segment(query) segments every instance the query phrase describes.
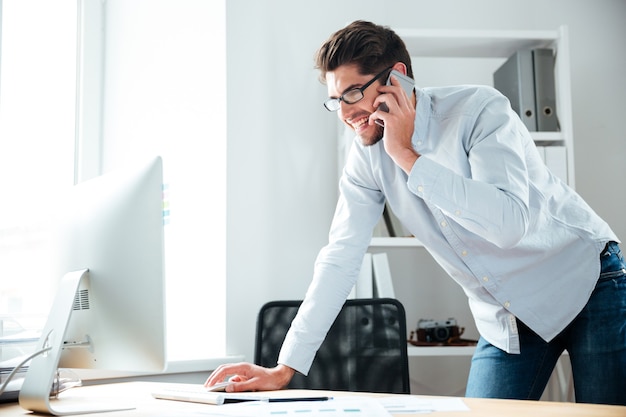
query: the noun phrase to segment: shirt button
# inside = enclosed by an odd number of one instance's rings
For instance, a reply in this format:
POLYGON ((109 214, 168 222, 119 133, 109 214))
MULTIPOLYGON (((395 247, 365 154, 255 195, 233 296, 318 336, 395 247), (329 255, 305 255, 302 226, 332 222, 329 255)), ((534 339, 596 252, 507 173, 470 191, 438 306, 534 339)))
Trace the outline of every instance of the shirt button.
POLYGON ((455 215, 460 216, 461 215, 461 211, 460 210, 456 210, 455 213, 455 215))
POLYGON ((467 254, 468 254, 466 250, 463 250, 461 253, 462 256, 467 256, 467 254))
POLYGON ((504 307, 508 309, 510 307, 511 303, 508 301, 507 301, 504 303, 504 307))
POLYGON ((484 282, 488 282, 489 280, 490 279, 486 276, 482 277, 482 279, 484 282))
POLYGON ((447 222, 445 221, 441 221, 440 225, 443 227, 446 227, 447 226, 447 222))
POLYGON ((421 146, 423 142, 420 140, 419 139, 416 143, 416 145, 421 146))

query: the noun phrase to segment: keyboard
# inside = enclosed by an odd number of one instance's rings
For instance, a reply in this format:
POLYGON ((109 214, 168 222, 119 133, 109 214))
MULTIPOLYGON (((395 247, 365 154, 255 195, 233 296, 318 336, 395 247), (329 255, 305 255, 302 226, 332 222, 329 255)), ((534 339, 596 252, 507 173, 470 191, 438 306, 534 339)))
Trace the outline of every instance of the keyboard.
POLYGON ((176 386, 159 388, 151 393, 153 397, 159 399, 178 401, 199 403, 217 405, 247 401, 267 401, 268 397, 250 393, 232 393, 209 391, 201 385, 180 386, 185 384, 177 384, 176 386))

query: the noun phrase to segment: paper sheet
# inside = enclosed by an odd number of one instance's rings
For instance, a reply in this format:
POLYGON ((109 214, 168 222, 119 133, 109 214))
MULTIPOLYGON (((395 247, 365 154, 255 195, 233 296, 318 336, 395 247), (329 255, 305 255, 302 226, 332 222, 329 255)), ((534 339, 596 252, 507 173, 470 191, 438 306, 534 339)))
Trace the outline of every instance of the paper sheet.
POLYGON ((407 414, 430 413, 440 411, 469 411, 469 407, 463 402, 461 398, 448 398, 444 397, 438 398, 421 398, 409 396, 391 396, 379 398, 378 401, 389 413, 398 414, 407 414))
POLYGON ((363 397, 345 397, 341 396, 327 401, 305 401, 273 403, 269 402, 249 402, 216 406, 208 406, 206 411, 197 415, 230 417, 234 416, 241 417, 256 417, 260 416, 285 417, 306 415, 308 417, 331 417, 347 415, 357 417, 380 417, 391 416, 379 401, 373 398, 363 397))
MULTIPOLYGON (((208 405, 203 410, 183 411, 176 416, 195 417, 201 416, 222 417, 257 417, 261 416, 276 417, 292 417, 305 415, 309 417, 334 417, 339 416, 368 417, 381 417, 405 414, 427 414, 439 411, 469 411, 469 407, 465 404, 461 398, 449 398, 445 397, 427 398, 414 397, 406 395, 375 397, 355 396, 339 396, 327 401, 299 401, 274 403, 276 402, 256 401, 219 405, 208 405)), ((164 411, 163 416, 169 416, 168 411, 164 411)))

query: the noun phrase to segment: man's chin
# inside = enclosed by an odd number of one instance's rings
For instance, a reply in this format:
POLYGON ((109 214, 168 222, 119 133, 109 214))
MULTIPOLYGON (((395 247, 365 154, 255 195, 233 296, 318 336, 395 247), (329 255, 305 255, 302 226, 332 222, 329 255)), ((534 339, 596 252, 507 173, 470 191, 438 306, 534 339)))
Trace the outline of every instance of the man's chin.
POLYGON ((374 135, 363 136, 359 135, 359 139, 360 139, 363 146, 372 146, 379 142, 383 137, 383 133, 382 128, 378 129, 374 135))

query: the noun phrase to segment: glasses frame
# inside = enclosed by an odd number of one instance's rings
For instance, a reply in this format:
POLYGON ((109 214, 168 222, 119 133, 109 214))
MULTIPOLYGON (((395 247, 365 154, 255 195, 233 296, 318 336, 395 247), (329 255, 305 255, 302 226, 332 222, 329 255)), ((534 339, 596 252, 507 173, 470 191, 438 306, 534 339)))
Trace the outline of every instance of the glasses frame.
POLYGON ((393 68, 393 66, 390 66, 379 73, 366 83, 362 86, 357 88, 353 88, 345 92, 340 96, 336 98, 330 98, 326 100, 323 104, 326 109, 330 112, 337 112, 340 108, 340 102, 342 101, 348 104, 354 104, 360 101, 364 98, 364 91, 372 84, 393 68), (360 94, 360 98, 353 100, 348 100, 344 97, 349 94, 353 94, 357 90, 360 94))

